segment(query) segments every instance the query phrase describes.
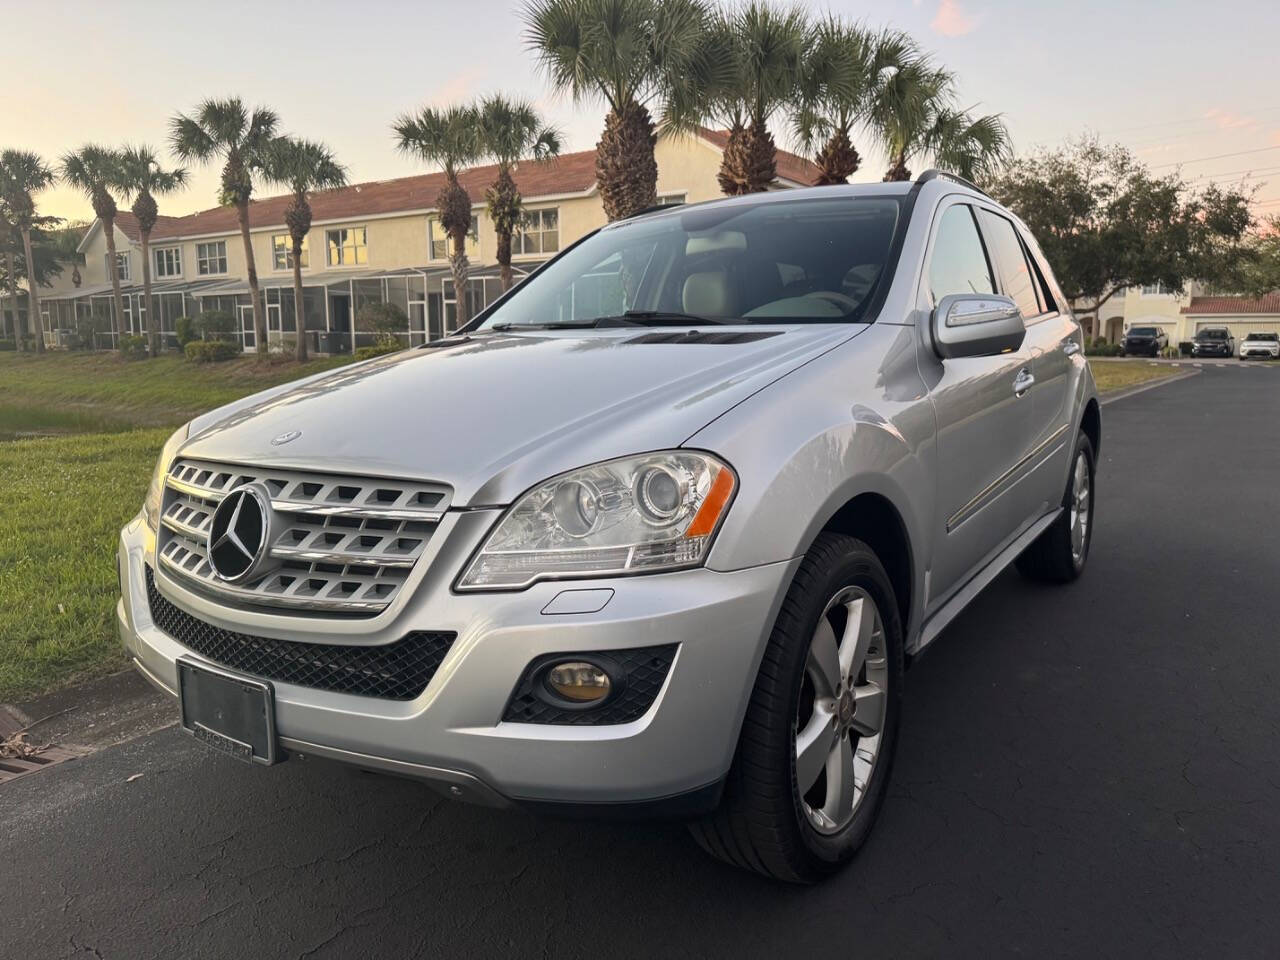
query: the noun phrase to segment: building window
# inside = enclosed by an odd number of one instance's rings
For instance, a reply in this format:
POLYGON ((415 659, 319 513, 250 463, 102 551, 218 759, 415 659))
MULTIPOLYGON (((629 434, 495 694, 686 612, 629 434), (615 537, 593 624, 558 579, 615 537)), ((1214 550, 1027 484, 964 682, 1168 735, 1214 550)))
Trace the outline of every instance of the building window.
POLYGON ((326 242, 328 262, 329 266, 349 266, 367 264, 367 230, 363 227, 356 228, 343 228, 326 231, 326 242))
MULTIPOLYGON (((130 270, 130 260, 128 252, 116 253, 116 276, 121 281, 128 281, 131 279, 130 270)), ((110 277, 110 263, 109 254, 105 256, 108 273, 110 277)))
POLYGON ((1156 296, 1165 294, 1169 292, 1160 282, 1155 284, 1145 285, 1141 289, 1143 296, 1156 296))
POLYGON ((558 207, 526 211, 522 220, 513 237, 513 253, 526 255, 554 253, 559 250, 558 215, 558 207))
MULTIPOLYGON (((273 258, 273 265, 275 270, 287 270, 292 269, 292 237, 288 234, 275 235, 271 238, 273 258)), ((300 267, 305 268, 309 267, 309 248, 308 237, 304 236, 302 241, 300 261, 300 267)))
POLYGON ((180 277, 182 273, 181 252, 180 247, 169 247, 154 249, 154 270, 157 278, 165 278, 180 277))
POLYGON ((210 275, 225 274, 227 270, 227 254, 225 241, 218 241, 197 244, 197 271, 199 275, 210 275))
MULTIPOLYGON (((450 255, 450 242, 446 232, 437 217, 430 217, 428 221, 429 243, 429 259, 434 260, 448 260, 450 255)), ((472 216, 465 246, 465 250, 468 257, 479 257, 478 234, 478 219, 472 216)), ((513 250, 518 250, 517 240, 513 236, 513 250)))
POLYGON ((681 205, 686 202, 686 193, 672 193, 670 194, 657 195, 657 206, 661 207, 681 205))

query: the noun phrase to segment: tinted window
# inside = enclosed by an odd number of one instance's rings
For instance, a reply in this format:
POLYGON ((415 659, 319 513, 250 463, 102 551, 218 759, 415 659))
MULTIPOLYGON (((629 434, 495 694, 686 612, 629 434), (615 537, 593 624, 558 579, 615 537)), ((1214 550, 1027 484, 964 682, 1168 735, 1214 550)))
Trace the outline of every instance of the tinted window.
POLYGON ((1014 300, 1025 318, 1036 317, 1042 312, 1036 289, 1036 284, 1013 224, 1006 218, 982 209, 979 214, 989 252, 1000 276, 1004 294, 1014 300))
POLYGON ((1265 341, 1272 342, 1280 339, 1280 335, 1273 333, 1251 333, 1246 336, 1246 340, 1257 341, 1265 341))
POLYGON ((529 279, 487 318, 481 329, 495 325, 550 325, 588 322, 633 311, 686 314, 750 322, 774 323, 863 320, 884 272, 899 214, 898 199, 838 197, 820 199, 689 206, 608 227, 589 237, 529 279))
POLYGON ((957 294, 990 294, 996 291, 988 262, 970 207, 964 204, 958 204, 946 209, 938 226, 929 268, 929 282, 931 295, 935 306, 943 296, 957 294))
POLYGON ((1208 329, 1200 331, 1199 338, 1207 340, 1223 340, 1227 339, 1227 331, 1223 329, 1208 329))
POLYGON ((1152 327, 1135 327, 1130 330, 1130 334, 1137 336, 1157 336, 1158 332, 1156 328, 1152 327))

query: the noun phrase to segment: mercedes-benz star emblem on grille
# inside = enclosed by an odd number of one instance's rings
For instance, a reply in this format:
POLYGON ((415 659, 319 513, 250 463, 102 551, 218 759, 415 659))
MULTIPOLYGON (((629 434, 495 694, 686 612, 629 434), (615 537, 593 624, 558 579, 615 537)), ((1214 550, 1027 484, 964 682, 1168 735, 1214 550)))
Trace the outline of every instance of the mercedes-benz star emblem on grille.
POLYGON ((271 512, 268 498, 256 486, 244 485, 230 492, 219 504, 213 514, 208 534, 207 547, 209 563, 216 575, 226 581, 237 581, 245 579, 261 564, 269 534, 271 512))
POLYGON ((302 436, 302 430, 291 430, 275 437, 269 442, 273 445, 281 445, 286 444, 302 436))

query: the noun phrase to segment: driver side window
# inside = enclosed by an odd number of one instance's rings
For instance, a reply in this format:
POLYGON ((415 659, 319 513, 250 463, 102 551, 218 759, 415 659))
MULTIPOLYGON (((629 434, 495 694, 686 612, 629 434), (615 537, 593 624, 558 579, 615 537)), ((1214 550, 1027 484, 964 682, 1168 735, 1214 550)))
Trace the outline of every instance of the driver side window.
POLYGON ((995 286, 990 265, 970 206, 966 204, 954 204, 944 212, 938 226, 930 261, 928 275, 930 293, 934 306, 945 296, 955 294, 995 294, 995 286))

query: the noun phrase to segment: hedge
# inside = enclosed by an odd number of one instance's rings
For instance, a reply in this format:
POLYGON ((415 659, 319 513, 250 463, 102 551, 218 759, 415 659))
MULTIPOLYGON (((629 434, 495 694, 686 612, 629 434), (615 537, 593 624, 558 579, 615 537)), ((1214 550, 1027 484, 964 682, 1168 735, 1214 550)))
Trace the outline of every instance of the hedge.
POLYGON ((203 341, 199 340, 187 343, 184 348, 185 355, 189 361, 197 363, 206 363, 224 361, 234 359, 240 355, 240 349, 238 345, 230 342, 218 340, 203 341))

